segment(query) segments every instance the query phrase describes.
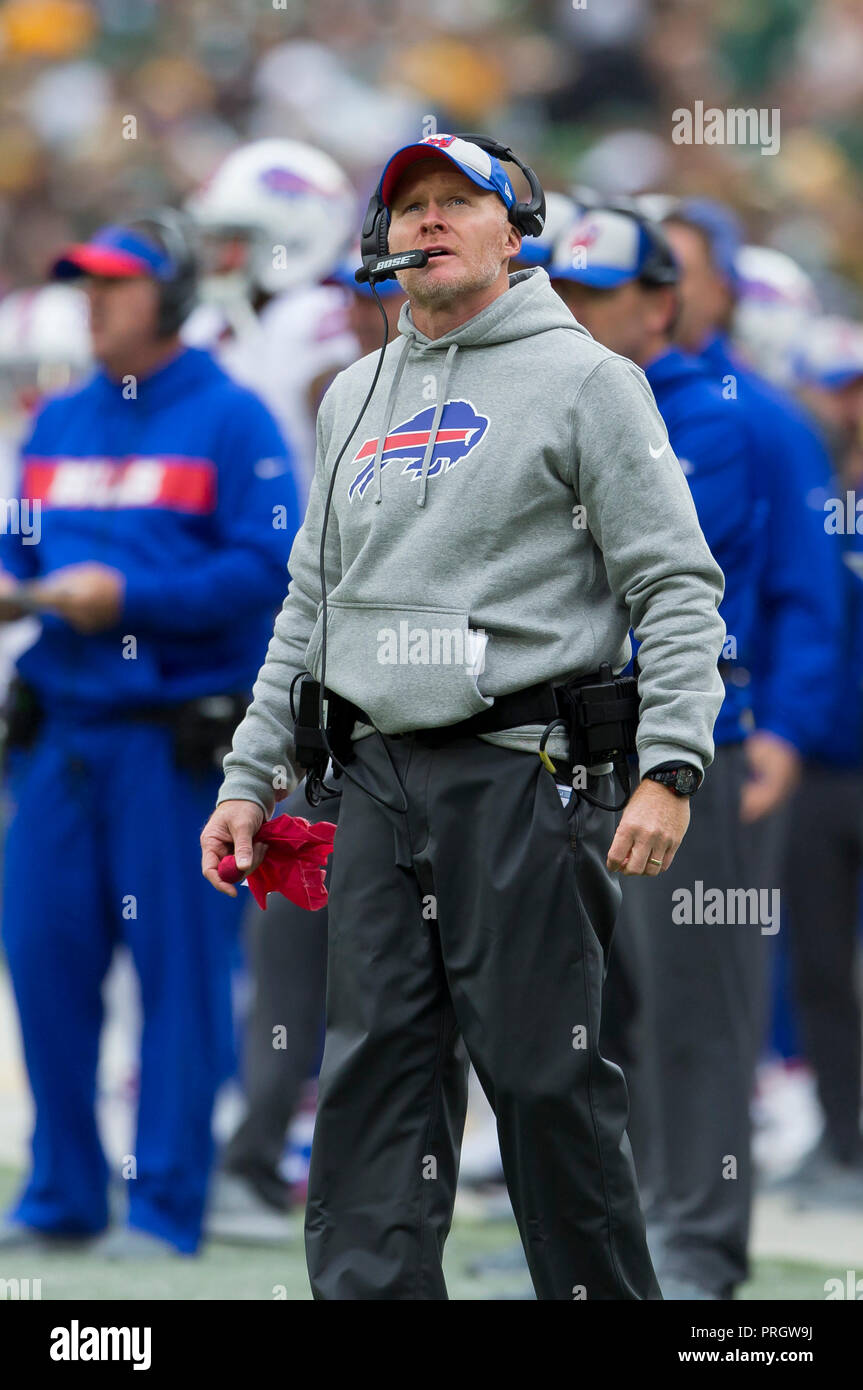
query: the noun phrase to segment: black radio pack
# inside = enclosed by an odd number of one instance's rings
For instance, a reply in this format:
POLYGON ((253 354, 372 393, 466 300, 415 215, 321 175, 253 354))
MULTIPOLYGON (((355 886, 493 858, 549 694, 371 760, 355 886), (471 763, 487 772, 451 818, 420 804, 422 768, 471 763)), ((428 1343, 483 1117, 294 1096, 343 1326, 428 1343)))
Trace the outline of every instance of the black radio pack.
POLYGON ((290 693, 291 710, 294 721, 294 755, 296 763, 306 770, 305 790, 307 799, 312 806, 341 793, 326 787, 325 778, 331 754, 335 754, 333 761, 333 777, 342 776, 344 764, 353 760, 351 734, 354 723, 360 712, 348 701, 328 689, 324 690, 322 701, 320 683, 307 673, 302 673, 293 682, 290 693), (294 705, 294 688, 297 679, 301 680, 298 710, 294 705))
POLYGON ((582 789, 578 792, 583 798, 601 809, 620 811, 627 802, 631 793, 628 757, 635 752, 639 712, 638 682, 636 677, 613 676, 609 663, 601 663, 598 673, 554 688, 559 717, 546 726, 540 739, 539 752, 544 764, 554 770, 545 749, 552 731, 563 729, 569 737, 571 766, 585 768, 611 762, 620 778, 624 794, 621 803, 611 805, 601 802, 582 789))

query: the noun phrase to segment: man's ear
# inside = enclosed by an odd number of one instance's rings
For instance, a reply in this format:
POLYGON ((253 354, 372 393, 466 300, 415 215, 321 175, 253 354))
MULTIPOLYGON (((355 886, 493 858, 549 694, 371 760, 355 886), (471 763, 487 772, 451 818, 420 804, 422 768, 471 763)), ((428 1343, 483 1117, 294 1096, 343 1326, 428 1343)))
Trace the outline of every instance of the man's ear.
POLYGON ((652 333, 659 333, 666 337, 671 335, 677 315, 678 303, 678 296, 675 286, 658 286, 650 289, 648 301, 648 327, 652 333))
POLYGON ((511 259, 517 256, 520 252, 522 241, 522 235, 507 218, 507 234, 505 242, 505 252, 507 257, 511 259))

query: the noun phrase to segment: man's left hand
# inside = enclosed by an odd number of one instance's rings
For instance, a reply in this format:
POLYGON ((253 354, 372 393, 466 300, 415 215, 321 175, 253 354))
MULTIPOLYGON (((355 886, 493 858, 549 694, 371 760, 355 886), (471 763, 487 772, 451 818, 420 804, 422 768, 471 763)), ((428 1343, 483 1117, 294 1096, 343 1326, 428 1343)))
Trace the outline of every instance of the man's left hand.
POLYGON ((27 587, 44 603, 45 609, 58 614, 80 633, 90 634, 109 628, 117 622, 121 614, 124 591, 124 577, 121 571, 96 562, 85 562, 58 569, 27 587))
POLYGON ((620 872, 628 876, 656 876, 669 867, 688 827, 690 815, 689 798, 680 796, 663 785, 648 779, 641 782, 626 806, 607 857, 607 868, 612 872, 620 872))
POLYGON ((741 822, 750 824, 772 813, 788 799, 798 784, 801 773, 801 759, 797 749, 783 738, 766 730, 756 730, 748 736, 745 743, 748 777, 744 785, 741 802, 741 822))

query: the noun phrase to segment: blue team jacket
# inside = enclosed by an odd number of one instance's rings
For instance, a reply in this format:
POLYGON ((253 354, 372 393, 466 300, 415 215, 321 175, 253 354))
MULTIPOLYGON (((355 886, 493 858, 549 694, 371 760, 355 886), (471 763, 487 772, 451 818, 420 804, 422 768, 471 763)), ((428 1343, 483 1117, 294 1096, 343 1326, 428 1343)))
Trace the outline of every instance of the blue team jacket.
POLYGON ((745 435, 737 412, 730 410, 718 387, 700 360, 672 348, 648 366, 645 372, 668 431, 670 443, 686 476, 705 538, 725 577, 725 592, 720 608, 727 630, 723 667, 727 661, 726 696, 715 725, 714 741, 718 745, 741 739, 746 731, 746 717, 750 704, 750 690, 734 681, 735 669, 743 669, 751 659, 751 645, 760 564, 761 530, 765 516, 754 493, 745 435))
POLYGON ((151 704, 172 704, 201 695, 249 691, 265 655, 274 615, 288 588, 287 560, 300 517, 294 465, 274 420, 257 396, 232 381, 205 351, 187 349, 137 385, 137 398, 100 370, 78 389, 45 402, 22 449, 20 495, 41 504, 41 537, 37 545, 9 531, 0 538, 0 562, 20 578, 35 578, 76 562, 97 561, 123 571, 126 599, 119 622, 104 632, 83 636, 58 617, 46 616, 40 638, 18 661, 19 672, 36 690, 48 712, 75 718, 99 717, 151 704))
POLYGON ((733 356, 725 340, 719 336, 709 343, 700 357, 731 401, 735 399, 747 431, 755 487, 767 510, 761 588, 756 617, 752 690, 753 708, 757 727, 780 735, 805 754, 812 754, 827 736, 835 710, 836 692, 842 681, 843 576, 840 548, 824 528, 823 496, 832 485, 830 460, 806 413, 792 398, 768 383, 733 356))

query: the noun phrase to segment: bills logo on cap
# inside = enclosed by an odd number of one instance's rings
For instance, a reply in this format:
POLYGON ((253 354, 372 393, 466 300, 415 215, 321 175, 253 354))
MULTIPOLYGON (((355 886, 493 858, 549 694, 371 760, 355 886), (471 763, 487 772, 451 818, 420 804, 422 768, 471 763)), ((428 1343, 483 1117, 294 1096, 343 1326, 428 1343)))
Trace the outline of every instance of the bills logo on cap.
POLYGON ((577 224, 571 235, 571 247, 573 251, 580 247, 587 249, 596 244, 601 234, 601 229, 596 222, 585 218, 581 223, 577 224))
MULTIPOLYGON (((489 418, 479 413, 469 400, 447 401, 443 410, 427 475, 431 477, 447 472, 473 451, 483 438, 489 425, 489 418)), ((402 463, 401 473, 421 478, 423 459, 429 442, 435 407, 430 405, 388 431, 381 457, 381 469, 391 463, 402 463)), ((374 460, 379 440, 375 437, 365 441, 351 461, 360 465, 348 488, 349 500, 363 496, 374 475, 374 460)))
POLYGON ((434 146, 440 148, 445 148, 452 144, 456 137, 452 135, 441 135, 437 136, 431 136, 425 137, 420 143, 434 146))

